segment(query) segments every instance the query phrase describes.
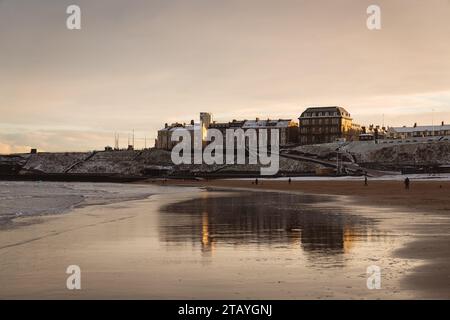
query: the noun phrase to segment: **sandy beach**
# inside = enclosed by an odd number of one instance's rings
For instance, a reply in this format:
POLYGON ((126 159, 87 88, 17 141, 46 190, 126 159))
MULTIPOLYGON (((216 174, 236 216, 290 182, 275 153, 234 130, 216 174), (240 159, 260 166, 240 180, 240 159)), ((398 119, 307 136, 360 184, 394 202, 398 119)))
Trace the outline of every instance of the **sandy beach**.
POLYGON ((375 180, 368 180, 368 186, 364 186, 364 178, 358 180, 336 180, 329 179, 325 180, 293 180, 290 185, 287 180, 259 180, 256 186, 253 179, 230 180, 209 180, 193 181, 169 180, 162 182, 160 181, 156 184, 163 185, 184 185, 193 186, 229 188, 240 188, 256 190, 273 190, 291 192, 300 192, 314 194, 324 194, 349 196, 358 203, 362 204, 392 207, 402 207, 411 210, 422 210, 426 213, 441 213, 445 216, 450 215, 450 181, 418 181, 412 180, 411 185, 409 190, 405 190, 403 181, 375 180))
POLYGON ((351 205, 383 208, 389 211, 395 212, 399 210, 407 215, 406 219, 401 218, 396 221, 394 214, 388 218, 384 217, 385 222, 391 230, 401 230, 412 237, 405 245, 395 251, 395 255, 406 259, 421 260, 425 263, 405 276, 402 282, 403 287, 423 291, 420 297, 429 298, 450 298, 450 181, 446 179, 442 181, 411 180, 410 190, 406 190, 402 179, 397 179, 393 181, 385 180, 369 180, 367 186, 364 185, 364 178, 358 180, 343 180, 323 179, 315 181, 307 180, 292 180, 290 184, 287 179, 279 180, 259 179, 257 186, 254 179, 231 180, 187 181, 165 181, 161 184, 199 186, 215 189, 221 189, 279 191, 293 193, 305 193, 343 196, 351 205))
MULTIPOLYGON (((248 181, 224 181, 203 182, 174 181, 140 186, 148 188, 149 198, 77 207, 66 213, 18 218, 17 226, 0 229, 0 299, 19 299, 26 298, 97 299, 101 298, 150 299, 362 299, 449 298, 449 197, 450 183, 422 182, 412 183, 411 190, 405 191, 399 182, 370 182, 367 188, 357 181, 302 182, 264 181, 257 186, 248 181), (70 265, 79 265, 82 272, 82 290, 67 290, 65 269, 70 265), (382 268, 382 289, 368 291, 366 268, 371 264, 382 268), (253 188, 262 192, 248 192, 253 188)), ((134 186, 124 184, 119 186, 125 190, 134 186)))

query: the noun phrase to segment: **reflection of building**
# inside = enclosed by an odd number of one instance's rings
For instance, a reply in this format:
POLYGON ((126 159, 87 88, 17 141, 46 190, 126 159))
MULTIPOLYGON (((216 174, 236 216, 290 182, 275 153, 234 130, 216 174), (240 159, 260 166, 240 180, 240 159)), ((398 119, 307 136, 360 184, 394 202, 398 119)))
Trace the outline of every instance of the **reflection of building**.
POLYGON ((418 126, 415 124, 411 127, 402 126, 404 127, 390 127, 387 132, 388 138, 393 139, 404 139, 418 137, 446 136, 450 136, 450 125, 442 123, 438 125, 434 125, 418 126))
POLYGON ((355 242, 363 240, 370 225, 366 219, 354 216, 349 220, 347 208, 334 207, 331 214, 322 209, 306 205, 309 203, 323 201, 320 197, 312 196, 302 196, 278 193, 245 194, 223 197, 211 196, 206 192, 201 198, 189 200, 184 202, 171 204, 163 208, 160 217, 160 236, 164 242, 190 242, 199 246, 203 252, 211 252, 223 245, 253 244, 264 245, 298 243, 305 252, 317 254, 339 254, 346 253, 355 242))
POLYGON ((214 249, 214 243, 209 231, 209 220, 208 213, 209 212, 205 211, 202 214, 202 241, 201 239, 202 247, 202 251, 204 252, 208 252, 212 253, 214 249))
POLYGON ((314 144, 334 142, 339 139, 353 140, 358 136, 360 129, 359 125, 353 123, 350 113, 341 107, 333 106, 331 107, 311 107, 306 109, 299 118, 299 139, 301 144, 314 144))
POLYGON ((347 226, 344 226, 343 239, 343 247, 344 253, 349 253, 350 251, 354 246, 356 242, 357 240, 358 242, 358 234, 353 230, 347 226))

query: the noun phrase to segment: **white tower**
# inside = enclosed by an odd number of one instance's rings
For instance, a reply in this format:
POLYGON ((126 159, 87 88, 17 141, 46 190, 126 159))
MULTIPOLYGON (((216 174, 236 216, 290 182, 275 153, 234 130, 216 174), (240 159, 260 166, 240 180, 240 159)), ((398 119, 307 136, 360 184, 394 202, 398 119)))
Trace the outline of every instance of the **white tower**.
POLYGON ((209 127, 212 121, 212 114, 207 112, 200 112, 200 127, 202 138, 202 142, 204 143, 206 139, 207 135, 207 130, 209 127))

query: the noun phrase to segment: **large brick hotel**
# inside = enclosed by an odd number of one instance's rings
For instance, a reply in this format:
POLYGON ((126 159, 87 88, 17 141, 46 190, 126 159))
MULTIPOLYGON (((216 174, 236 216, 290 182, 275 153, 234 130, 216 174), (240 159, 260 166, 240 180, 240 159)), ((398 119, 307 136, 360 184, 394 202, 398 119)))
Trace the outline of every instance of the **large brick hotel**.
POLYGON ((358 125, 353 123, 350 113, 342 107, 332 106, 334 107, 311 107, 306 109, 299 118, 299 140, 300 144, 315 144, 332 142, 341 139, 352 140, 358 137, 358 136, 361 131, 361 127, 358 125))

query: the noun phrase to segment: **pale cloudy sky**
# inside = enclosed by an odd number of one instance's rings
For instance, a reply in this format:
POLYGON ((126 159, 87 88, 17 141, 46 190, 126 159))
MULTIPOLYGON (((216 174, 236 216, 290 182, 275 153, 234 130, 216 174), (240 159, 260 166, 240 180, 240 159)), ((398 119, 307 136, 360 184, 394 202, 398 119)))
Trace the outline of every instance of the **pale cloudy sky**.
MULTIPOLYGON (((342 105, 350 111, 356 122, 363 124, 381 123, 383 113, 387 125, 402 125, 450 122, 450 0, 444 0, 182 0, 0 0, 0 153, 27 151, 31 146, 48 151, 73 151, 99 149, 114 143, 114 132, 121 132, 121 145, 125 146, 128 134, 134 127, 137 138, 147 137, 152 145, 158 128, 166 122, 185 121, 198 118, 199 111, 211 111, 217 120, 252 118, 297 118, 307 105, 342 105), (71 4, 80 5, 82 12, 82 30, 72 32, 66 28, 66 7, 71 4), (366 8, 371 4, 378 4, 382 11, 382 30, 370 32, 366 26, 366 8)), ((143 146, 143 140, 137 140, 137 147, 143 146)))

